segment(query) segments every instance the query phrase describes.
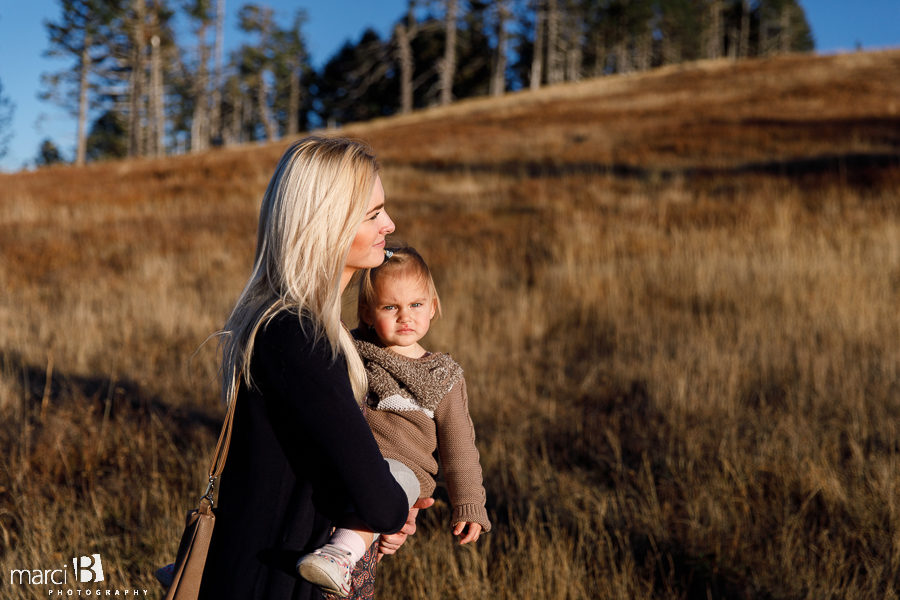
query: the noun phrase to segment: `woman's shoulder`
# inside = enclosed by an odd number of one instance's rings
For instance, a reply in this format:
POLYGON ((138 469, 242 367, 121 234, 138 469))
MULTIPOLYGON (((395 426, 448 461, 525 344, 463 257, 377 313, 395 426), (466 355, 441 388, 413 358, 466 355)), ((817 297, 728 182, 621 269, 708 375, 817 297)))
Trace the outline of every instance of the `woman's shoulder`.
POLYGON ((266 318, 261 324, 256 334, 256 344, 280 350, 290 350, 297 352, 310 351, 316 353, 322 352, 328 345, 324 335, 320 335, 316 323, 309 315, 285 308, 266 318))

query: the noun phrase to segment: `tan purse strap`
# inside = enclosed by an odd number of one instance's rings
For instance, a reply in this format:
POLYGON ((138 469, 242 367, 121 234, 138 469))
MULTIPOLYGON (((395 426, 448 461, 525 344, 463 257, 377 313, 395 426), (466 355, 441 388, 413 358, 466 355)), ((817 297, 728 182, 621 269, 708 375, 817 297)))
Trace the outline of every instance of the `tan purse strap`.
POLYGON ((217 480, 223 472, 230 445, 234 415, 237 398, 237 393, 228 405, 222 428, 217 443, 214 456, 208 472, 208 485, 206 490, 201 498, 201 504, 205 499, 210 505, 214 505, 214 488, 217 480))

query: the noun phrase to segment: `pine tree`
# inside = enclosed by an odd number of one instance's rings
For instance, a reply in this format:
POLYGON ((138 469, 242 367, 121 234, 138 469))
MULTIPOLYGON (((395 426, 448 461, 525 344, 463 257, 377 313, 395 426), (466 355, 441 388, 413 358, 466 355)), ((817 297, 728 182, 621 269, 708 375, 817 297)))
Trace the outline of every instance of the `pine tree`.
POLYGON ((257 38, 257 44, 242 47, 243 55, 242 68, 245 76, 254 81, 256 92, 256 104, 266 140, 271 141, 277 139, 278 135, 277 127, 272 114, 273 96, 271 92, 270 81, 273 76, 276 29, 273 9, 262 5, 246 4, 240 10, 238 16, 240 29, 246 33, 255 34, 257 38))
POLYGON ((295 13, 291 26, 285 29, 277 29, 274 34, 274 69, 276 84, 276 111, 282 115, 280 119, 285 134, 291 136, 299 133, 301 120, 305 123, 305 118, 301 119, 302 94, 301 83, 309 68, 308 59, 302 28, 308 19, 304 9, 298 9, 295 13))
POLYGON ((76 67, 54 73, 42 75, 43 90, 40 97, 52 100, 71 109, 77 118, 75 165, 84 165, 86 156, 86 125, 89 102, 88 92, 91 75, 96 68, 110 59, 108 43, 112 19, 122 11, 114 0, 60 0, 60 12, 58 20, 44 22, 50 40, 46 56, 73 58, 76 67))
POLYGON ((47 138, 41 142, 35 162, 36 167, 43 167, 65 162, 59 149, 51 139, 47 138))
POLYGON ((123 158, 130 154, 130 137, 124 117, 113 109, 105 112, 92 124, 86 145, 87 155, 92 161, 123 158))

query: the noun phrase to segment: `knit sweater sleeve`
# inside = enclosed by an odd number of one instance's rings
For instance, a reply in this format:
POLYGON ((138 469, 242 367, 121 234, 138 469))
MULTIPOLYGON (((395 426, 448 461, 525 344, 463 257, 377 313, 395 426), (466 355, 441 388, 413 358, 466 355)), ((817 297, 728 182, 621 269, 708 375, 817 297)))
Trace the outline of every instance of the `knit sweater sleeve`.
POLYGON ((343 356, 333 360, 327 341, 311 339, 296 316, 284 313, 271 321, 258 333, 253 361, 255 382, 263 393, 274 431, 288 459, 298 473, 304 472, 311 460, 327 461, 334 469, 332 476, 344 489, 358 516, 376 531, 391 532, 399 530, 404 524, 408 513, 406 495, 393 477, 354 398, 343 356), (322 452, 318 458, 306 455, 296 442, 298 436, 303 436, 322 452))
POLYGON ((440 402, 435 413, 435 421, 441 465, 453 508, 451 520, 452 525, 462 522, 475 522, 481 524, 485 532, 490 531, 491 527, 485 506, 486 499, 479 454, 475 444, 475 433, 473 424, 469 414, 465 379, 460 379, 440 402))

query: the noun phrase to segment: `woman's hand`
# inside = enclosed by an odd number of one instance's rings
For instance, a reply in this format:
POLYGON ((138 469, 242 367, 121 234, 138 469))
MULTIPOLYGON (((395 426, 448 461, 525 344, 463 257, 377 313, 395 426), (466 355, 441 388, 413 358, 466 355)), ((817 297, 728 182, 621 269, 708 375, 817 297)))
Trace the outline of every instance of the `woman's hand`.
POLYGON ((384 534, 379 537, 379 544, 377 560, 380 561, 384 555, 389 555, 395 553, 406 540, 408 536, 414 534, 416 530, 415 520, 420 509, 428 508, 435 503, 434 498, 424 498, 418 500, 410 509, 406 523, 399 532, 392 534, 384 534))
POLYGON ((460 545, 475 541, 478 539, 483 528, 479 523, 471 522, 460 522, 455 525, 453 532, 454 535, 458 536, 462 535, 467 526, 468 530, 458 543, 462 544, 460 545))

